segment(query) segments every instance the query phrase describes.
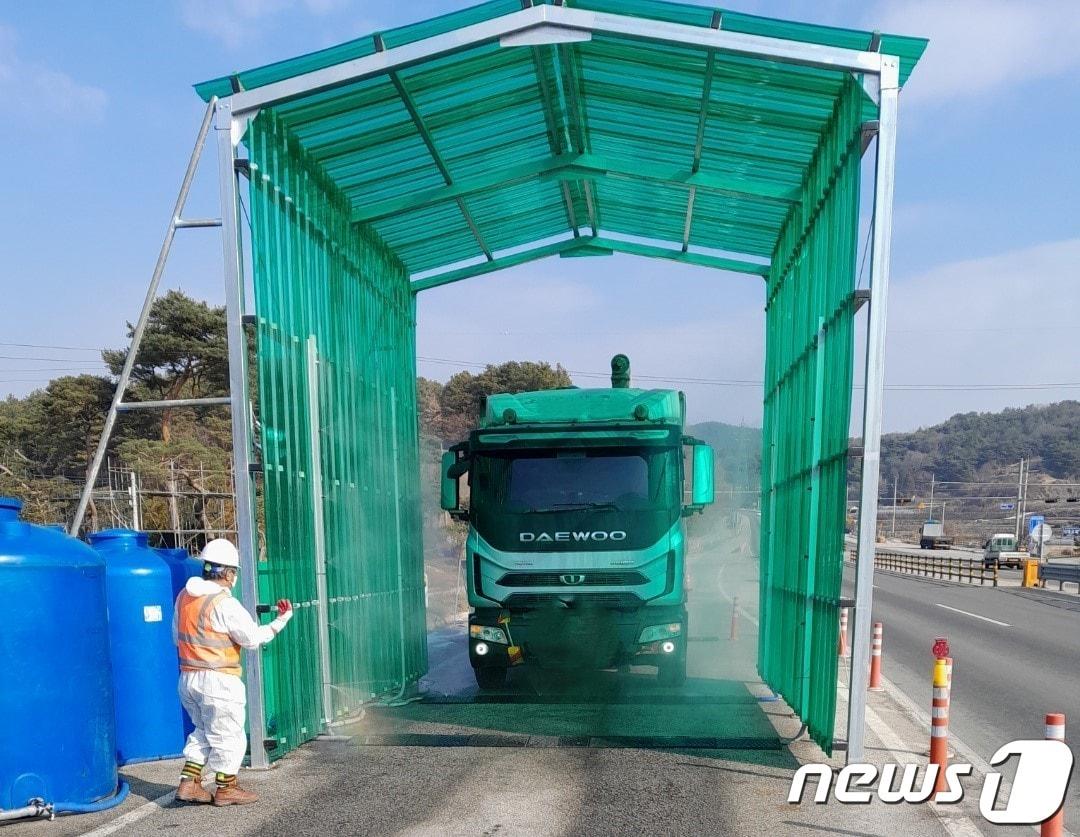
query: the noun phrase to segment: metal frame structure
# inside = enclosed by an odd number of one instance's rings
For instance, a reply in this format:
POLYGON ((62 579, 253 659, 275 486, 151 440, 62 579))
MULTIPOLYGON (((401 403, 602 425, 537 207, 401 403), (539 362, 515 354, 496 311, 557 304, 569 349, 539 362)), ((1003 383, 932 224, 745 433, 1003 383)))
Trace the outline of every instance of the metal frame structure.
MULTIPOLYGON (((253 427, 247 382, 245 288, 238 180, 242 166, 236 151, 249 121, 262 109, 382 74, 397 80, 397 70, 493 41, 513 45, 569 43, 588 39, 595 33, 649 40, 805 66, 845 71, 862 78, 880 107, 879 121, 864 126, 863 152, 877 133, 863 432, 861 508, 859 519, 853 654, 847 736, 847 761, 861 762, 864 751, 865 687, 869 670, 870 630, 882 414, 886 305, 889 278, 899 59, 873 50, 855 50, 723 31, 718 24, 708 28, 544 4, 321 69, 255 88, 210 101, 120 379, 91 474, 99 467, 118 411, 135 406, 121 402, 175 229, 221 225, 227 313, 236 505, 243 600, 255 613, 258 591, 254 494, 253 427), (221 221, 186 221, 179 218, 211 121, 217 138, 221 221)), ((412 281, 413 293, 539 258, 589 247, 764 275, 769 266, 687 252, 696 190, 732 188, 695 170, 681 178, 691 189, 681 250, 595 236, 582 238, 564 179, 564 201, 574 238, 498 259, 489 252, 474 223, 470 225, 486 257, 485 262, 412 281)), ((268 767, 260 657, 249 653, 246 660, 250 755, 253 768, 268 767)), ((415 202, 455 199, 467 219, 466 195, 492 185, 486 177, 470 183, 452 180, 414 105, 409 111, 447 185, 410 199, 415 202)), ((522 180, 552 169, 566 169, 568 180, 576 172, 606 170, 605 160, 592 158, 578 145, 576 154, 555 155, 512 174, 522 180)), ((363 220, 400 209, 395 201, 369 207, 363 220)), ((588 188, 589 224, 597 234, 599 225, 588 188)), ((85 491, 72 532, 78 530, 89 496, 85 491)), ((407 107, 411 97, 398 79, 399 92, 407 107)))

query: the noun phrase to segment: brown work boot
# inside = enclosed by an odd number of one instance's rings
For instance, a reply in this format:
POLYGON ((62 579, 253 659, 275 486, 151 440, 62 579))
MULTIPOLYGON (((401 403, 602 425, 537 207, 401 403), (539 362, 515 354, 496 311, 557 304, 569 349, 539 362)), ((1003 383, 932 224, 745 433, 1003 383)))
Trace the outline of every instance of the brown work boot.
POLYGON ((254 803, 258 801, 258 797, 255 793, 245 790, 235 784, 227 787, 219 787, 213 799, 214 806, 242 805, 254 803))
POLYGON ((184 779, 180 781, 175 797, 176 802, 207 804, 213 802, 213 797, 210 792, 203 788, 200 782, 190 779, 184 779))

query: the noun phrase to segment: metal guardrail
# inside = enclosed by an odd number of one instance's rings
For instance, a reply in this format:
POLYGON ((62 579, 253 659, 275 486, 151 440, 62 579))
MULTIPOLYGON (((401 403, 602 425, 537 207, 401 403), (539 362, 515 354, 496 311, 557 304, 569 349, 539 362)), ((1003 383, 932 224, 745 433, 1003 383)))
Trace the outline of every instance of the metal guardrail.
POLYGON ((1080 593, 1080 565, 1072 564, 1062 564, 1046 563, 1040 565, 1038 575, 1041 584, 1044 588, 1047 581, 1057 580, 1059 584, 1059 590, 1063 589, 1063 584, 1069 582, 1078 584, 1078 593, 1080 593))
MULTIPOLYGON (((972 558, 949 556, 907 554, 880 550, 875 550, 875 569, 884 570, 952 581, 984 584, 988 582, 994 587, 998 586, 998 571, 996 566, 989 568, 984 566, 982 557, 972 558)), ((853 554, 849 552, 849 559, 853 560, 853 554)))

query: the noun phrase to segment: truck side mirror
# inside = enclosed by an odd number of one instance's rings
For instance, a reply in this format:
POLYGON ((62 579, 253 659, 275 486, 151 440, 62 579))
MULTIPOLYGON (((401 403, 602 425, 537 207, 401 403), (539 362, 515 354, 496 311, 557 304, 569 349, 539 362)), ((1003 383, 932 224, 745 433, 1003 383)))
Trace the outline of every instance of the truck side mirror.
POLYGON ((693 467, 691 501, 693 506, 702 507, 713 503, 715 495, 714 478, 714 454, 712 449, 709 445, 696 442, 693 446, 693 467))
POLYGON ((441 465, 441 479, 440 504, 442 509, 449 512, 460 511, 459 482, 457 476, 450 476, 450 471, 457 463, 457 454, 453 451, 447 451, 442 454, 441 465))

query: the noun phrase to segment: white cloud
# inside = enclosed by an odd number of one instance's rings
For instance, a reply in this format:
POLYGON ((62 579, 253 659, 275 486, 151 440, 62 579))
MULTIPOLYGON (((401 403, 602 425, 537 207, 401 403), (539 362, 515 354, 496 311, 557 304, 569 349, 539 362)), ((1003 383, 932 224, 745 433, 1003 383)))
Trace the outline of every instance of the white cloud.
POLYGON ((866 24, 883 31, 929 37, 930 45, 916 70, 915 82, 905 94, 907 101, 923 101, 941 104, 961 99, 978 98, 1014 86, 1056 76, 1080 68, 1080 51, 1075 47, 1080 35, 1080 5, 1074 0, 927 0, 890 0, 868 16, 866 24))
POLYGON ((343 0, 181 0, 180 13, 184 25, 191 29, 217 38, 230 48, 238 48, 259 31, 260 25, 267 20, 284 12, 298 9, 320 17, 342 8, 343 0))
POLYGON ((12 28, 0 24, 0 106, 21 116, 41 115, 73 121, 98 123, 103 120, 108 101, 107 93, 100 88, 79 82, 66 73, 23 58, 18 54, 16 33, 12 28))
MULTIPOLYGON (((886 384, 1035 384, 1080 382, 1080 355, 1075 348, 1080 332, 1074 313, 1080 298, 1080 239, 1071 239, 938 266, 912 279, 895 282, 890 293, 886 384)), ((886 429, 906 429, 935 422, 961 411, 994 411, 1013 406, 1080 398, 1079 389, 1058 388, 1042 390, 927 392, 886 392, 886 429)))

